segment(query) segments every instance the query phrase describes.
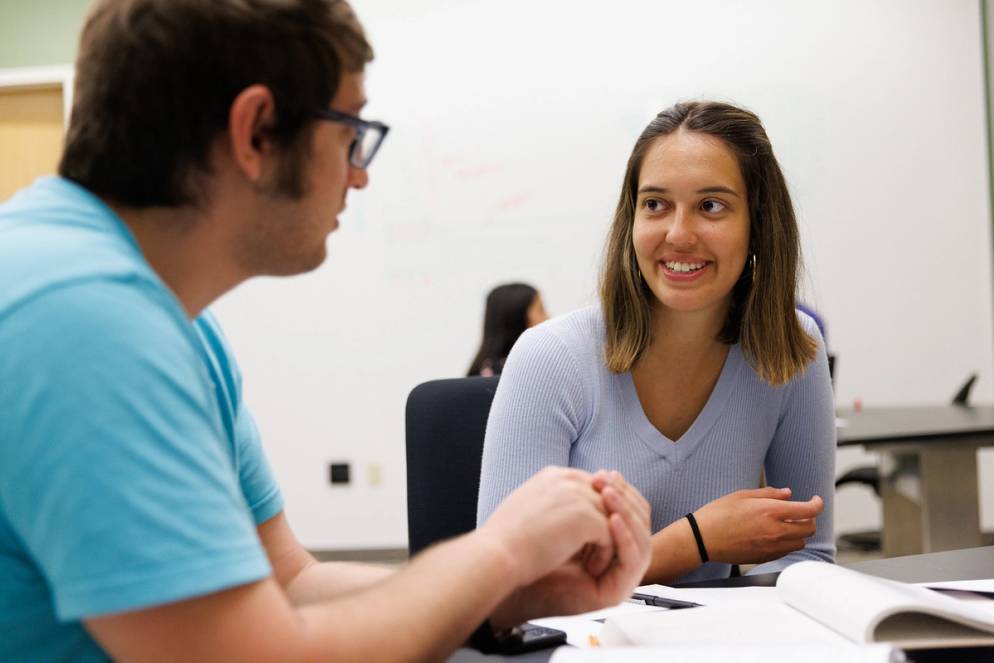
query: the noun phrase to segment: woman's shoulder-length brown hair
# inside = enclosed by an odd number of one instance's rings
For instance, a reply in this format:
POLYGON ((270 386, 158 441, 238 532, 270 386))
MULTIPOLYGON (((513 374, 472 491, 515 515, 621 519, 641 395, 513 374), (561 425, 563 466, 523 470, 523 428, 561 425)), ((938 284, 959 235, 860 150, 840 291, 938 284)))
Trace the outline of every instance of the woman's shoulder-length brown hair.
POLYGON ((656 299, 638 270, 632 239, 632 233, 639 176, 644 156, 656 139, 682 129, 719 137, 737 158, 747 190, 750 225, 750 256, 742 275, 734 287, 728 317, 717 339, 727 344, 740 343, 746 357, 763 381, 775 386, 787 383, 814 359, 818 343, 803 330, 795 310, 796 285, 800 266, 800 243, 795 214, 786 183, 765 130, 755 114, 728 104, 708 101, 681 102, 659 113, 640 135, 629 158, 619 201, 606 245, 600 285, 601 302, 607 331, 605 356, 608 367, 615 372, 629 371, 652 340, 652 307, 656 299))

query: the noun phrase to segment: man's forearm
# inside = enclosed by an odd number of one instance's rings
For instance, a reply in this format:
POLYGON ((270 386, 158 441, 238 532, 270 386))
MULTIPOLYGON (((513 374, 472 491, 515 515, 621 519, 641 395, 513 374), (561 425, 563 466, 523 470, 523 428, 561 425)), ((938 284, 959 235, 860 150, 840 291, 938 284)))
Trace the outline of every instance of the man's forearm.
POLYGON ((309 604, 296 609, 304 628, 304 658, 308 659, 333 652, 339 660, 438 660, 464 642, 473 631, 515 587, 512 579, 514 564, 511 556, 478 531, 426 550, 403 569, 391 573, 363 589, 324 604, 309 604))
POLYGON ((145 609, 85 619, 86 627, 113 660, 143 662, 235 660, 258 663, 290 663, 321 660, 368 663, 440 660, 465 641, 471 632, 518 583, 514 556, 490 539, 470 534, 426 551, 405 568, 362 588, 321 602, 295 606, 288 600, 285 590, 272 578, 145 609))
POLYGON ((329 562, 319 563, 315 561, 303 569, 286 587, 287 596, 294 605, 302 605, 326 601, 367 588, 393 575, 396 571, 390 568, 366 564, 343 562, 329 562))

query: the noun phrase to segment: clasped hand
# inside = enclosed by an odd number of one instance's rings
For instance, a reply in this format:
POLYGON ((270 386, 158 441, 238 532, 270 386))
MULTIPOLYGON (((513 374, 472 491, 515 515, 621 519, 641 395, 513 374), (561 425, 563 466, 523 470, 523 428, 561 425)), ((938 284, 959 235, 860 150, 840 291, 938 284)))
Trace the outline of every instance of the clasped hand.
POLYGON ((649 503, 617 472, 599 472, 593 475, 578 469, 549 467, 542 470, 505 499, 483 527, 495 540, 504 543, 514 560, 515 578, 509 578, 516 588, 490 619, 497 626, 510 625, 540 616, 577 613, 615 604, 627 597, 642 578, 651 559, 649 503))

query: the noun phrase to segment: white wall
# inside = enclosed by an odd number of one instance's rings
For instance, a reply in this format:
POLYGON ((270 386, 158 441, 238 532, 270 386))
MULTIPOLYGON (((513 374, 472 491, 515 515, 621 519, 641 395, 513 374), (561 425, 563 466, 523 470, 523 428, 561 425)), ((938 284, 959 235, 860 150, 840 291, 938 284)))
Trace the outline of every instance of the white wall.
MULTIPOLYGON (((944 403, 971 370, 981 374, 974 398, 992 400, 992 287, 979 8, 975 0, 697 1, 550 2, 543 0, 355 0, 378 55, 368 71, 369 116, 393 126, 366 191, 351 194, 341 229, 330 239, 328 263, 317 272, 287 280, 258 280, 240 287, 216 306, 243 366, 247 400, 257 415, 270 459, 284 487, 289 517, 306 545, 316 548, 392 547, 406 545, 403 406, 409 389, 425 380, 463 374, 478 342, 483 296, 495 283, 521 278, 539 286, 552 313, 562 313, 593 301, 599 253, 631 145, 652 114, 679 99, 710 96, 743 104, 762 116, 791 185, 799 213, 807 267, 807 299, 826 315, 830 347, 837 353, 839 404, 944 403), (349 488, 328 486, 326 464, 339 459, 351 461, 358 477, 349 488), (371 481, 371 465, 380 468, 382 482, 371 481)), ((838 496, 838 529, 851 531, 880 522, 874 499, 855 488, 838 496)), ((985 527, 994 527, 994 492, 986 491, 985 527)), ((840 467, 860 461, 858 451, 840 452, 840 467)))

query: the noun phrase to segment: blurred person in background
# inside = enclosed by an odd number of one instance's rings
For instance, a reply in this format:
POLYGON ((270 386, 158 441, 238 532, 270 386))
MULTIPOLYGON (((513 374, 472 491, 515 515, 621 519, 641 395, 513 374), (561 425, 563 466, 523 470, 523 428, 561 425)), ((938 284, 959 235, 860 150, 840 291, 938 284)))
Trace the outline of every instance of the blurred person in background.
POLYGON ((483 338, 478 352, 468 372, 468 376, 492 376, 502 373, 504 363, 518 337, 527 329, 535 326, 548 319, 540 293, 532 286, 522 283, 511 283, 496 287, 487 295, 483 329, 483 338))

